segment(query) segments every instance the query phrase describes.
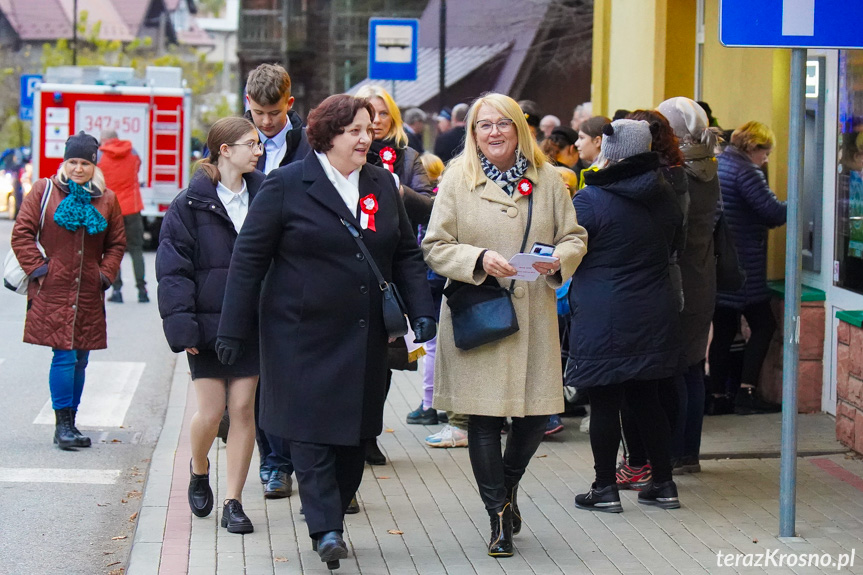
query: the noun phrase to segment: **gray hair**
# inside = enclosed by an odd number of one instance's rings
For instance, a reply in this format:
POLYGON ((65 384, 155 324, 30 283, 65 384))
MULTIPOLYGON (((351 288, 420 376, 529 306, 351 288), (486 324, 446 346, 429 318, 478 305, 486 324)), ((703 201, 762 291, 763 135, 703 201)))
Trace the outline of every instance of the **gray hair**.
POLYGON ((118 133, 112 129, 108 129, 101 132, 100 137, 100 143, 103 143, 109 140, 118 138, 118 133))
POLYGON ((428 117, 426 113, 419 108, 411 108, 406 110, 403 117, 405 124, 411 125, 418 122, 426 122, 428 117))
POLYGON ((461 103, 454 106, 452 113, 452 118, 453 122, 464 122, 466 118, 469 108, 468 104, 461 103))

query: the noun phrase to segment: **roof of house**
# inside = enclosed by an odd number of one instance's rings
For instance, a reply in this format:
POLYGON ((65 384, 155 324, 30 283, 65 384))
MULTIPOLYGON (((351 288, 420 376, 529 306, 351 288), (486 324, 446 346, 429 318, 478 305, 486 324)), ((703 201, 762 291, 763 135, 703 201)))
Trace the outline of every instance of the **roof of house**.
POLYGON ((120 0, 112 0, 115 10, 123 20, 131 32, 136 33, 140 31, 146 24, 145 20, 152 4, 155 0, 138 1, 120 0))
MULTIPOLYGON (((394 91, 391 81, 366 79, 351 88, 348 93, 354 94, 364 85, 371 84, 383 86, 390 91, 400 108, 419 107, 436 97, 439 92, 439 51, 437 47, 419 47, 418 52, 418 62, 417 81, 396 81, 394 91)), ((476 70, 500 56, 505 56, 509 43, 503 42, 485 46, 467 46, 447 48, 445 78, 447 87, 452 86, 476 70)))

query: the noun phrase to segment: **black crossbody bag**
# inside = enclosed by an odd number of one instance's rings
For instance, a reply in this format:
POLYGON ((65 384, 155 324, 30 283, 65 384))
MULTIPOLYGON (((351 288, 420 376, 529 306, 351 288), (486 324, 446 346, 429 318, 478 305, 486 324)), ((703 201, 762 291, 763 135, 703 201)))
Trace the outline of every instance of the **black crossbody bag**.
MULTIPOLYGON (((515 280, 511 280, 509 288, 501 287, 496 278, 489 275, 481 285, 475 285, 457 281, 453 281, 443 290, 451 313, 454 341, 457 348, 466 351, 505 338, 519 331, 519 327, 512 299, 515 280)), ((524 252, 531 224, 533 194, 528 196, 528 217, 520 252, 524 252)))
POLYGON ((395 284, 385 280, 362 239, 362 235, 354 225, 341 218, 342 222, 356 242, 376 277, 378 286, 382 293, 382 307, 384 324, 389 338, 397 338, 405 336, 408 332, 408 326, 406 316, 406 308, 395 284))

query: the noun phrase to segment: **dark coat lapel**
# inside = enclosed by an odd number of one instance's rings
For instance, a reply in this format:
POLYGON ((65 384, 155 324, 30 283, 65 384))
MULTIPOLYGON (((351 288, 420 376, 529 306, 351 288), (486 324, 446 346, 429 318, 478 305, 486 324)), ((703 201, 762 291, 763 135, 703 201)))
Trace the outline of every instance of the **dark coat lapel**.
MULTIPOLYGON (((344 218, 359 229, 360 225, 355 216, 348 209, 342 198, 329 179, 315 154, 309 153, 303 161, 303 181, 310 183, 305 192, 325 207, 337 214, 340 218, 344 218)), ((363 175, 361 171, 360 184, 360 197, 363 197, 363 175)))

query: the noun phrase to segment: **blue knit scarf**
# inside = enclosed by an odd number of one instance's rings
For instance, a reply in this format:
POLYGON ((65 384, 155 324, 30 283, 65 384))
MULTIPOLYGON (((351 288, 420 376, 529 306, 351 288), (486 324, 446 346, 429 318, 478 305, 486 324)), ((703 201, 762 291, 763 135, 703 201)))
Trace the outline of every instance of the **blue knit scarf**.
POLYGON ((54 220, 58 225, 72 232, 84 226, 88 235, 93 235, 103 232, 107 227, 107 222, 100 212, 91 203, 92 197, 88 190, 70 179, 67 183, 69 194, 64 198, 55 211, 54 220))

